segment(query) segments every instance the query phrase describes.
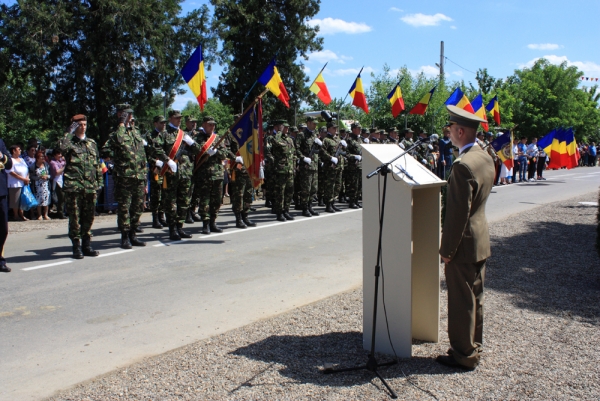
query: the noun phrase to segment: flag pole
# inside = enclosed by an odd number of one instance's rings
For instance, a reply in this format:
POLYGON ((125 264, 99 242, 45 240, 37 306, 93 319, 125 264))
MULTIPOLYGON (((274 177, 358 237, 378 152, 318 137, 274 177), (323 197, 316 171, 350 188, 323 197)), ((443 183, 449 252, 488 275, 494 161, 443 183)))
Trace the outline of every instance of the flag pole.
MULTIPOLYGON (((341 122, 340 113, 341 107, 342 107, 346 100, 349 95, 349 92, 348 92, 345 97, 341 104, 339 105, 338 112, 338 125, 340 120, 341 122)), ((361 74, 364 68, 364 66, 363 66, 357 75, 358 76, 354 79, 356 80, 361 74)))
MULTIPOLYGON (((244 102, 251 92, 255 86, 258 81, 259 80, 256 80, 250 89, 246 94, 243 99, 241 103, 241 106, 242 114, 245 114, 243 105, 244 103, 244 102)), ((260 95, 261 96, 265 94, 264 93, 260 95)))

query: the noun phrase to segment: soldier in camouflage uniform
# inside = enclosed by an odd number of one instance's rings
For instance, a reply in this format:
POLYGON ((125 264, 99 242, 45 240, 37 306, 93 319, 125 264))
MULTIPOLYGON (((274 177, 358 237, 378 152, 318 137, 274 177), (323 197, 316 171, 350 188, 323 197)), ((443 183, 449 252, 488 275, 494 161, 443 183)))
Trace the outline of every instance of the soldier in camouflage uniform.
POLYGON ((98 252, 91 248, 91 229, 94 219, 97 190, 103 186, 102 172, 99 163, 99 152, 96 142, 86 136, 87 122, 86 115, 74 115, 69 131, 57 144, 66 161, 63 190, 66 198, 66 205, 69 217, 69 237, 72 242, 74 259, 81 259, 85 256, 98 256, 98 252))
MULTIPOLYGON (((202 218, 198 215, 196 211, 199 204, 200 191, 199 187, 195 184, 198 179, 198 169, 194 168, 194 171, 190 188, 191 200, 185 222, 187 224, 195 224, 193 223, 202 221, 202 218)), ((186 129, 183 131, 190 136, 194 140, 198 142, 199 131, 197 128, 197 124, 198 120, 192 116, 185 116, 185 123, 186 129)), ((194 167, 196 161, 194 157, 191 157, 190 159, 194 167)))
POLYGON ((283 130, 285 121, 281 120, 276 120, 273 127, 277 134, 273 137, 269 143, 269 147, 265 151, 265 158, 273 168, 273 207, 278 221, 294 220, 289 211, 293 194, 294 182, 295 148, 292 139, 283 130))
MULTIPOLYGON (((273 165, 269 163, 268 159, 266 157, 264 160, 264 178, 262 186, 263 192, 265 199, 265 207, 272 208, 272 213, 274 213, 273 206, 273 201, 272 197, 273 191, 273 183, 272 183, 274 176, 273 165)), ((274 137, 278 133, 273 130, 272 124, 269 124, 264 134, 263 145, 263 149, 270 149, 270 143, 274 137)))
MULTIPOLYGON (((317 188, 317 192, 318 206, 325 206, 324 197, 325 180, 324 169, 324 164, 320 159, 318 162, 318 176, 317 181, 318 183, 317 188)), ((319 127, 318 134, 319 140, 322 142, 326 136, 327 131, 325 126, 319 127)), ((320 154, 320 148, 319 151, 320 154)))
POLYGON ((349 208, 356 209, 362 207, 358 201, 361 196, 362 186, 361 188, 362 166, 362 151, 360 133, 361 127, 358 122, 351 125, 351 134, 346 140, 348 145, 346 153, 347 165, 345 169, 347 172, 347 180, 346 189, 349 200, 349 208))
POLYGON ((380 140, 378 129, 376 128, 372 128, 369 130, 370 134, 369 143, 372 144, 380 144, 381 142, 381 138, 380 140))
MULTIPOLYGON (((338 198, 339 202, 347 202, 348 200, 347 198, 346 185, 348 178, 348 173, 345 167, 342 172, 341 178, 340 189, 338 198)), ((347 138, 346 130, 343 128, 339 128, 339 135, 340 139, 346 140, 347 138)), ((347 166, 346 160, 344 160, 344 165, 347 166)), ((345 159, 345 154, 341 156, 345 159)))
POLYGON ((324 200, 326 207, 325 211, 329 213, 341 212, 342 210, 338 208, 334 205, 334 201, 340 190, 341 182, 341 177, 344 166, 344 158, 339 154, 336 158, 336 153, 347 146, 345 140, 342 140, 336 135, 337 127, 336 123, 331 122, 327 124, 327 135, 323 141, 319 156, 324 165, 323 165, 325 181, 324 196, 324 200))
MULTIPOLYGON (((415 149, 416 151, 415 158, 422 164, 427 168, 433 171, 433 167, 430 163, 431 161, 429 145, 427 142, 423 142, 415 149)), ((427 139, 427 134, 426 130, 422 129, 419 134, 418 141, 423 141, 427 139)))
MULTIPOLYGON (((207 149, 206 153, 202 157, 204 160, 198 169, 195 184, 198 188, 199 194, 199 207, 198 211, 203 223, 202 233, 209 234, 213 232, 219 233, 223 231, 216 226, 216 221, 223 197, 222 192, 223 188, 224 172, 223 160, 227 159, 228 155, 228 151, 222 143, 217 149, 215 146, 217 139, 215 139, 215 143, 207 149)), ((202 126, 199 131, 197 139, 200 147, 204 147, 206 143, 212 135, 216 125, 216 122, 213 117, 207 116, 203 118, 202 126)))
POLYGON ((164 131, 166 123, 166 119, 162 115, 158 115, 153 118, 154 129, 146 133, 145 138, 148 144, 145 148, 150 174, 150 208, 152 215, 152 228, 161 229, 168 224, 164 219, 164 209, 163 205, 164 197, 162 194, 162 189, 163 179, 156 170, 155 159, 152 151, 153 149, 152 144, 154 140, 160 133, 164 131))
POLYGON ((307 117, 306 126, 302 133, 298 134, 296 141, 296 155, 299 162, 298 173, 296 178, 299 188, 298 193, 299 204, 302 210, 302 216, 309 217, 320 215, 312 208, 312 198, 318 193, 318 173, 319 161, 318 157, 319 149, 323 142, 317 136, 316 127, 317 123, 315 117, 307 117))
POLYGON ((388 138, 388 143, 393 144, 398 144, 398 131, 396 127, 392 127, 391 129, 390 127, 388 138))
POLYGON ((195 156, 200 150, 200 146, 188 135, 184 133, 178 152, 170 158, 174 146, 179 133, 182 115, 179 110, 170 110, 169 115, 169 122, 164 130, 153 140, 153 154, 156 166, 160 169, 167 165, 166 172, 163 177, 163 194, 165 198, 164 203, 169 229, 170 239, 175 241, 192 237, 183 230, 183 224, 185 220, 190 202, 190 196, 189 192, 193 170, 193 166, 189 156, 195 156))
POLYGON ((127 105, 117 105, 117 114, 118 124, 115 131, 111 133, 102 150, 110 156, 114 162, 113 176, 115 181, 115 196, 118 204, 117 211, 117 220, 119 229, 121 233, 121 248, 130 249, 134 246, 143 246, 147 244, 137 239, 136 230, 140 224, 140 218, 143 212, 145 196, 146 175, 147 171, 145 146, 147 142, 142 138, 138 130, 129 125, 133 110, 127 105))
POLYGON ((367 144, 371 143, 370 142, 370 135, 367 129, 366 128, 362 128, 361 131, 361 135, 362 143, 367 144))
MULTIPOLYGON (((405 131, 404 137, 401 142, 401 144, 405 150, 407 150, 414 145, 414 143, 412 139, 414 131, 410 128, 406 128, 405 131)), ((414 156, 416 152, 413 149, 411 152, 410 150, 410 154, 414 156)))

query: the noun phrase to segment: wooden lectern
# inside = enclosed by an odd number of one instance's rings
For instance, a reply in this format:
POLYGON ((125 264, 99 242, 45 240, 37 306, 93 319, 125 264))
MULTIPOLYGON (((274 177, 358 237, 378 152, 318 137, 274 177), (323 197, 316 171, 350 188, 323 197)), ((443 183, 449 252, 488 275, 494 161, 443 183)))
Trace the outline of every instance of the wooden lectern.
MULTIPOLYGON (((379 283, 376 337, 376 352, 394 355, 388 336, 385 315, 386 311, 391 340, 398 357, 409 358, 412 354, 412 339, 435 342, 439 341, 439 301, 440 285, 439 268, 440 258, 438 253, 441 233, 440 213, 441 209, 441 188, 446 182, 440 179, 412 156, 406 155, 393 162, 388 178, 382 244, 382 272, 379 283), (385 295, 385 312, 382 300, 385 295), (415 180, 409 179, 403 170, 415 180)), ((367 180, 366 175, 381 165, 390 161, 404 151, 397 145, 368 144, 363 146, 362 158, 363 236, 363 347, 370 351, 372 333, 375 274, 379 228, 379 214, 384 178, 379 174, 367 180)))

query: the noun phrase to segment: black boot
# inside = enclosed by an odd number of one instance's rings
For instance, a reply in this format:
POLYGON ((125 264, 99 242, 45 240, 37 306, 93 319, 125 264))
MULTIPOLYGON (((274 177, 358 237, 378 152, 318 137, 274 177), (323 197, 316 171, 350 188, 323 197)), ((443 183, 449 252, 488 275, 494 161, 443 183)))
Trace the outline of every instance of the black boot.
POLYGON ((332 200, 331 205, 332 209, 336 212, 340 212, 343 210, 335 206, 334 202, 332 200))
POLYGON ((257 224, 248 219, 248 213, 246 212, 242 212, 241 214, 244 224, 249 227, 255 227, 256 225, 257 224))
POLYGON ((169 228, 169 236, 170 240, 175 241, 180 241, 181 239, 181 238, 178 231, 176 227, 176 225, 170 225, 169 228))
POLYGON ((349 204, 349 208, 353 209, 357 209, 359 208, 354 201, 350 201, 349 204))
POLYGON ((287 220, 295 220, 295 218, 289 214, 289 210, 285 210, 283 213, 284 218, 287 220))
POLYGON ((159 214, 158 212, 158 221, 163 227, 167 227, 168 225, 168 224, 165 219, 165 215, 164 212, 160 212, 159 214))
POLYGON ((308 207, 309 206, 304 205, 302 209, 302 216, 305 217, 312 217, 312 215, 309 210, 308 207))
POLYGON ((158 229, 162 229, 163 227, 163 226, 159 221, 158 217, 158 213, 154 212, 152 214, 152 228, 158 229))
POLYGON ((139 226, 135 228, 135 232, 138 233, 142 233, 145 231, 140 227, 139 226))
POLYGON ((202 222, 202 220, 201 216, 197 214, 197 212, 193 209, 192 208, 191 213, 192 219, 196 222, 202 222))
POLYGON ((210 234, 211 232, 209 225, 209 220, 203 220, 203 227, 201 231, 202 234, 210 234))
POLYGON ((270 208, 272 207, 272 203, 271 200, 267 199, 265 202, 265 206, 266 208, 270 208))
POLYGON ((194 221, 191 214, 191 210, 188 209, 188 211, 186 215, 185 223, 188 224, 193 224, 194 222, 194 221))
POLYGON ((73 248, 73 258, 76 259, 83 259, 84 257, 81 246, 80 240, 78 239, 74 239, 72 240, 73 248))
POLYGON ((122 231, 121 240, 121 248, 126 249, 132 249, 132 246, 129 239, 129 232, 127 231, 122 231))
POLYGON ((136 231, 132 229, 129 233, 129 239, 132 246, 139 246, 141 247, 146 246, 146 242, 141 241, 137 238, 136 231))
POLYGON ((244 229, 248 228, 247 227, 242 219, 240 211, 235 213, 236 221, 236 228, 244 229))
POLYGON ((182 238, 188 238, 186 239, 192 238, 192 235, 186 233, 183 229, 183 223, 178 223, 177 226, 177 231, 181 239, 182 238))
POLYGON ((216 224, 216 218, 211 218, 210 221, 210 231, 213 232, 219 233, 223 232, 223 230, 217 227, 216 224))
POLYGON ((325 204, 323 198, 324 197, 319 197, 318 200, 318 206, 325 206, 325 204))
POLYGON ((308 210, 312 216, 319 216, 319 213, 314 210, 312 206, 312 202, 309 202, 308 205, 308 210))
POLYGON ((283 215, 282 213, 277 213, 276 216, 276 220, 281 222, 285 222, 286 220, 286 219, 283 215))
POLYGON ((332 207, 332 202, 328 202, 326 205, 325 212, 330 213, 335 213, 335 211, 332 207))
POLYGON ((84 256, 88 256, 95 257, 99 255, 99 252, 95 250, 91 247, 91 238, 88 236, 84 236, 82 240, 82 252, 84 256))

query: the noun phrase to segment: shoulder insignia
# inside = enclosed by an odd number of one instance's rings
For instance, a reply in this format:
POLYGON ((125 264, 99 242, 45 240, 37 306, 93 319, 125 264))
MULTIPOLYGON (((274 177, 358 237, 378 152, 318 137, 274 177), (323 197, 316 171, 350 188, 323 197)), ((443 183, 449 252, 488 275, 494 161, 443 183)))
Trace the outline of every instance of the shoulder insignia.
POLYGON ((453 163, 454 164, 458 162, 460 162, 461 158, 460 157, 456 159, 455 159, 453 163))

